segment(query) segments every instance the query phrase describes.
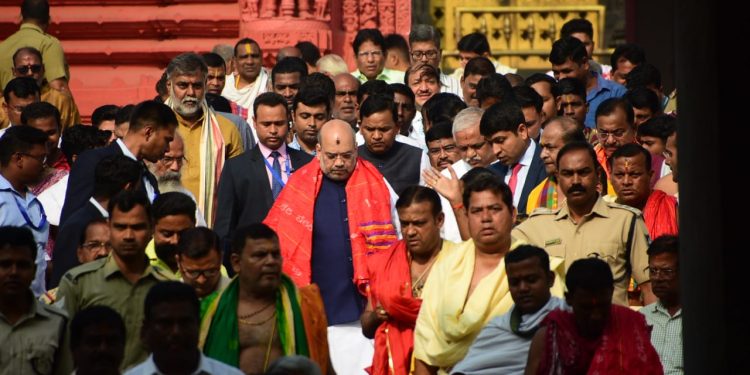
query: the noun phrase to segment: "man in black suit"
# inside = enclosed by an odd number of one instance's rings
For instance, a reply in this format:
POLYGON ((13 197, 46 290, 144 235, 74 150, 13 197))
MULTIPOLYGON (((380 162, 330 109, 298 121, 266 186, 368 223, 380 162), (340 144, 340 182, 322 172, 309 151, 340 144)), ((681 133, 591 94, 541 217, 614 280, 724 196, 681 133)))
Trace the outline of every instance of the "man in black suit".
MULTIPOLYGON (((287 101, 281 95, 269 92, 260 95, 255 99, 253 111, 255 114, 254 123, 259 143, 255 148, 227 161, 221 175, 218 187, 218 204, 214 227, 224 244, 228 244, 238 224, 249 224, 263 221, 276 198, 288 179, 291 172, 303 166, 311 160, 312 156, 302 151, 295 150, 287 146, 285 142, 289 129, 288 120, 287 101)), ((225 250, 226 259, 230 252, 225 250)))
POLYGON ((72 213, 83 206, 92 195, 94 184, 94 171, 97 164, 107 156, 116 155, 124 155, 138 162, 142 168, 143 182, 141 188, 152 202, 158 193, 158 185, 155 178, 142 163, 143 159, 154 162, 162 158, 174 136, 177 126, 177 120, 173 111, 167 106, 162 103, 151 101, 146 101, 137 105, 133 111, 131 118, 129 131, 123 139, 118 139, 107 147, 92 150, 82 153, 71 170, 60 221, 61 227, 72 213))
POLYGON ((100 218, 108 218, 107 207, 110 198, 123 189, 141 189, 141 167, 139 163, 122 155, 110 155, 101 160, 94 169, 94 179, 93 196, 71 215, 59 229, 52 255, 52 276, 47 286, 49 290, 56 287, 64 274, 72 268, 78 265, 77 250, 85 233, 85 229, 91 221, 100 218))
POLYGON ((482 117, 480 124, 480 132, 492 145, 493 151, 497 157, 499 162, 491 166, 500 176, 504 176, 504 180, 513 193, 513 204, 517 209, 519 213, 525 213, 529 193, 547 176, 544 164, 540 157, 541 148, 530 138, 521 107, 515 100, 507 100, 490 106, 482 117))

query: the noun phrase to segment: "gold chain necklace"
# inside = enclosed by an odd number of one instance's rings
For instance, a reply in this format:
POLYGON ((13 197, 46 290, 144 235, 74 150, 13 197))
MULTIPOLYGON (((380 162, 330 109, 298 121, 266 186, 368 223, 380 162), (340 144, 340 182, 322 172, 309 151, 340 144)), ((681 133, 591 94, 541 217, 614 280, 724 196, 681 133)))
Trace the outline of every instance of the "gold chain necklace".
POLYGON ((264 311, 269 307, 274 304, 274 301, 272 301, 260 309, 256 311, 245 315, 239 316, 238 315, 238 320, 246 320, 254 316, 255 316, 264 311))
POLYGON ((251 326, 258 326, 263 325, 265 324, 276 316, 276 312, 274 310, 274 313, 264 320, 259 322, 251 322, 246 319, 238 317, 238 322, 241 324, 251 326))
MULTIPOLYGON (((435 261, 437 257, 434 253, 427 266, 421 273, 416 280, 412 284, 412 296, 417 297, 417 298, 421 296, 421 293, 424 286, 425 280, 423 280, 430 270, 435 261)), ((409 254, 409 257, 410 271, 413 260, 409 254)))

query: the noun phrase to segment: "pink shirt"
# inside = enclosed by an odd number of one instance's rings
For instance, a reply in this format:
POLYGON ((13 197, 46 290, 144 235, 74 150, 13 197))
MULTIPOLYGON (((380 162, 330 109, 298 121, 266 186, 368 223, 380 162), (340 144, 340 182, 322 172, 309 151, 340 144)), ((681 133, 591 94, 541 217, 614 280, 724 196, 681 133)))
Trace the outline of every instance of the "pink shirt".
MULTIPOLYGON (((277 150, 273 150, 263 145, 262 143, 258 142, 257 145, 259 148, 262 155, 271 167, 273 164, 274 158, 270 155, 274 151, 278 151, 280 155, 278 159, 281 167, 281 176, 284 183, 288 182, 289 174, 291 171, 291 162, 289 159, 286 144, 282 144, 277 150)), ((268 176, 269 186, 272 186, 273 182, 273 176, 270 169, 267 164, 265 167, 268 176)))

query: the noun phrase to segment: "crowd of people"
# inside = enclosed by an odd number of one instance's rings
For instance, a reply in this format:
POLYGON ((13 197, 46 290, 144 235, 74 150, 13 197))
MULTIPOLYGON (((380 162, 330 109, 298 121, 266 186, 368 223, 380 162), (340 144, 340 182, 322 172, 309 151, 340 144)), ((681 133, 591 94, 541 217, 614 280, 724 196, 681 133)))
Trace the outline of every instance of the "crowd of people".
POLYGON ((463 36, 457 45, 462 67, 449 75, 442 68, 441 34, 431 25, 413 25, 408 40, 373 29, 360 30, 352 43, 357 69, 351 73, 340 55, 323 54, 309 41, 280 49, 274 66, 264 66, 262 45, 247 38, 202 54, 187 52, 174 57, 165 69, 152 100, 120 106, 103 102, 84 125, 68 84, 70 76, 59 41, 46 33, 50 7, 46 0, 23 0, 21 29, 0 43, 0 83, 3 89, 0 127, 0 373, 17 374, 615 374, 683 374, 678 221, 676 93, 664 93, 660 73, 637 44, 618 45, 608 66, 593 60, 593 29, 586 19, 571 19, 549 52, 550 72, 525 76, 491 58, 488 38, 478 32, 463 36))

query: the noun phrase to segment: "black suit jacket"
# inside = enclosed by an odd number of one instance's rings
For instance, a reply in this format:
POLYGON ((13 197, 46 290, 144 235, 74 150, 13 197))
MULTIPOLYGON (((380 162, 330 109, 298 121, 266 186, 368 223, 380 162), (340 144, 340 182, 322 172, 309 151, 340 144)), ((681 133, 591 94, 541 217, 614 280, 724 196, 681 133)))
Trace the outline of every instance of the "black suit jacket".
MULTIPOLYGON (((74 212, 83 206, 93 194, 95 179, 95 168, 100 161, 105 158, 114 155, 124 155, 118 143, 114 142, 108 146, 101 148, 86 151, 80 155, 72 166, 66 192, 65 199, 61 213, 60 223, 61 227, 71 215, 74 212)), ((145 176, 158 194, 158 184, 156 178, 143 166, 145 176)), ((145 193, 145 186, 140 185, 139 189, 145 193)))
POLYGON ((64 224, 60 228, 57 235, 52 255, 52 261, 53 267, 52 276, 46 288, 51 289, 57 287, 61 279, 67 271, 79 265, 77 254, 77 249, 88 224, 93 220, 104 217, 99 210, 91 203, 87 201, 81 208, 74 212, 64 224))
MULTIPOLYGON (((546 169, 543 162, 540 157, 541 147, 535 143, 536 146, 533 154, 532 159, 524 184, 517 209, 518 214, 525 214, 527 205, 528 196, 533 189, 547 177, 546 169)), ((499 163, 495 163, 490 167, 502 177, 504 177, 508 172, 509 167, 499 163)))
MULTIPOLYGON (((218 200, 214 225, 214 229, 225 244, 229 241, 236 227, 263 221, 274 202, 265 164, 259 146, 227 161, 222 171, 218 186, 217 196, 218 200)), ((290 159, 292 171, 297 170, 312 160, 312 156, 304 152, 286 147, 290 159)))

